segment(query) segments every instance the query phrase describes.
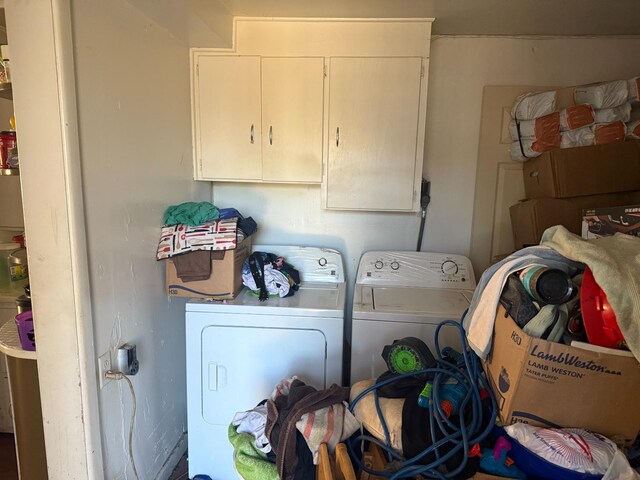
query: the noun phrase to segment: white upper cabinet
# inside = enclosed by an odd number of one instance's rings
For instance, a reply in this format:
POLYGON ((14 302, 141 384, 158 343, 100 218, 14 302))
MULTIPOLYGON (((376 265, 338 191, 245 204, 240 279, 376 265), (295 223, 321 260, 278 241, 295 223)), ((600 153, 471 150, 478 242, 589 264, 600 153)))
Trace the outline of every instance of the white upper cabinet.
POLYGON ((264 181, 289 182, 320 183, 322 176, 322 161, 324 66, 324 58, 262 58, 262 119, 263 131, 262 140, 263 150, 262 177, 264 181))
POLYGON ((424 152, 429 52, 432 19, 309 19, 235 18, 233 47, 229 49, 191 49, 194 167, 196 180, 243 182, 321 184, 322 206, 327 209, 401 212, 419 211, 424 152))
POLYGON ((217 180, 260 180, 262 176, 261 143, 260 57, 216 56, 204 55, 198 57, 196 81, 195 116, 195 138, 199 167, 195 174, 198 179, 217 180))
POLYGON ((324 65, 324 58, 279 58, 201 54, 196 56, 195 126, 196 178, 204 180, 303 183, 320 183, 322 178, 322 160, 324 65))
POLYGON ((330 59, 329 82, 329 139, 326 187, 326 208, 342 209, 413 211, 416 194, 414 187, 418 168, 422 166, 422 151, 418 151, 418 134, 422 61, 421 57, 395 58, 334 58, 330 59))

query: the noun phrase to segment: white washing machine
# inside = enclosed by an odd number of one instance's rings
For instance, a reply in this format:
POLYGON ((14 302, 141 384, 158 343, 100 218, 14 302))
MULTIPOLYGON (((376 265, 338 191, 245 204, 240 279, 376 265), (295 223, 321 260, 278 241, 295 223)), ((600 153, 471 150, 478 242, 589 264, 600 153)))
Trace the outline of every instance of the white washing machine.
MULTIPOLYGON (((471 261, 465 256, 423 252, 371 251, 363 254, 358 269, 354 292, 352 327, 351 384, 364 379, 376 378, 388 369, 381 355, 385 345, 391 344, 394 340, 410 336, 422 339, 435 354, 434 336, 437 325, 444 320, 459 320, 470 303, 476 284, 471 261)), ((461 344, 458 330, 453 327, 444 327, 439 336, 440 347, 450 346, 460 350, 461 344)))
POLYGON ((274 387, 280 380, 294 375, 318 389, 323 389, 334 383, 341 384, 345 295, 345 278, 341 254, 335 250, 311 247, 283 246, 254 246, 252 250, 270 252, 282 256, 301 273, 301 286, 294 296, 286 298, 270 298, 264 302, 245 288, 236 299, 223 302, 192 300, 186 304, 187 392, 189 477, 204 473, 215 480, 238 479, 233 466, 233 450, 228 438, 228 428, 235 413, 251 409, 270 395, 274 387))

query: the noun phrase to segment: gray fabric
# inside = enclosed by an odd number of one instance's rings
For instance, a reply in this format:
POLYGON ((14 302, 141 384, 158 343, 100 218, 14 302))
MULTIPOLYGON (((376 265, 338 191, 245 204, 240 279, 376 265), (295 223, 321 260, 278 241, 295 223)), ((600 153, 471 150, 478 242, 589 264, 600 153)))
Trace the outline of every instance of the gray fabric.
POLYGON ((560 254, 572 260, 584 263, 589 266, 597 283, 603 290, 616 316, 617 322, 625 338, 627 344, 636 359, 640 360, 640 238, 618 233, 613 236, 590 240, 585 240, 571 233, 561 226, 557 226, 547 229, 543 234, 541 243, 546 247, 552 248, 560 254))
POLYGON ((556 322, 559 316, 557 306, 553 305, 545 305, 540 310, 537 315, 526 324, 523 329, 524 332, 531 336, 539 338, 556 322))

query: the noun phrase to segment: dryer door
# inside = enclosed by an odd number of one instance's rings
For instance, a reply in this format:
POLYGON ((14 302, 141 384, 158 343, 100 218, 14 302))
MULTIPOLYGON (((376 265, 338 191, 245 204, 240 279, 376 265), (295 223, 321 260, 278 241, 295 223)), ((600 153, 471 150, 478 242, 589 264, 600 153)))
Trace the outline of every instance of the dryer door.
POLYGON ((306 383, 320 389, 326 388, 326 339, 322 331, 309 329, 251 327, 236 326, 208 326, 202 330, 202 416, 207 423, 221 425, 229 425, 235 413, 252 409, 262 400, 269 397, 276 384, 281 380, 295 375, 306 383))

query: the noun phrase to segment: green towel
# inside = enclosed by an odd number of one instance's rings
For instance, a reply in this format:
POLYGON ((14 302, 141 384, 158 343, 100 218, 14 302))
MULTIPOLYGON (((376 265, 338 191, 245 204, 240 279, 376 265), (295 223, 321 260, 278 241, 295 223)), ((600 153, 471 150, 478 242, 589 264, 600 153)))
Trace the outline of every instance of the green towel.
POLYGON ((187 202, 177 205, 168 207, 164 214, 164 225, 171 225, 185 224, 191 226, 197 226, 209 221, 219 218, 219 209, 209 202, 187 202))
POLYGON ((244 480, 279 480, 276 464, 270 462, 266 459, 266 455, 255 447, 255 438, 251 435, 247 433, 237 433, 237 427, 230 425, 228 431, 229 439, 234 448, 234 462, 236 469, 244 480))
POLYGON ((636 358, 640 361, 640 238, 620 233, 611 236, 590 240, 585 240, 571 233, 562 226, 555 226, 547 229, 542 236, 541 245, 550 247, 569 259, 583 263, 589 266, 598 285, 602 288, 616 316, 617 323, 625 338, 627 345, 636 358))

